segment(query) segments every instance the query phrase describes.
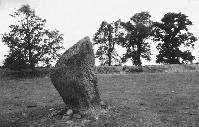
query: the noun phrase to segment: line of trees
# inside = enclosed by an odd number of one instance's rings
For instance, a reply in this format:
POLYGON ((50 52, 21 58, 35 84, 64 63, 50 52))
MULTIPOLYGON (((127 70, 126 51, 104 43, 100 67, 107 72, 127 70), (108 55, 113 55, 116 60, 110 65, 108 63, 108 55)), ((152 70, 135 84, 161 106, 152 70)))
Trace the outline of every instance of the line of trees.
POLYGON ((193 34, 189 32, 188 27, 192 25, 192 23, 185 14, 179 13, 168 13, 164 15, 160 22, 155 22, 151 20, 151 15, 147 12, 141 12, 135 14, 131 17, 129 21, 125 22, 118 20, 111 23, 104 21, 101 23, 100 27, 93 37, 94 45, 98 46, 97 47, 96 57, 100 60, 101 65, 106 65, 110 66, 114 64, 116 65, 127 62, 128 58, 132 60, 133 65, 140 66, 142 65, 142 59, 150 61, 151 59, 151 50, 149 42, 157 43, 157 48, 159 52, 156 57, 156 62, 166 64, 177 64, 190 63, 194 60, 194 56, 192 55, 191 51, 194 47, 194 42, 198 40, 193 34), (116 49, 116 45, 125 48, 126 53, 119 57, 116 49))
MULTIPOLYGON (((190 63, 194 60, 194 56, 192 55, 190 50, 194 48, 194 42, 198 40, 193 34, 189 32, 188 28, 192 23, 185 14, 179 13, 168 13, 164 15, 160 22, 155 22, 151 20, 151 15, 147 12, 141 12, 134 14, 126 23, 120 20, 114 21, 110 23, 103 21, 97 31, 94 35, 93 39, 94 43, 97 47, 96 57, 100 60, 101 65, 121 65, 121 63, 125 63, 128 59, 132 60, 133 65, 140 66, 142 65, 142 59, 150 61, 151 59, 151 48, 149 42, 158 43, 157 48, 159 52, 156 57, 156 62, 166 64, 175 64, 190 63), (117 46, 121 46, 125 49, 125 53, 121 56, 117 53, 117 46)), ((45 28, 46 20, 36 15, 35 11, 28 5, 24 5, 15 11, 11 16, 17 21, 16 24, 10 25, 10 30, 8 33, 4 33, 2 39, 3 43, 9 47, 9 53, 4 61, 4 67, 16 70, 26 69, 28 68, 34 71, 36 66, 40 65, 48 67, 55 61, 59 58, 60 54, 59 50, 63 49, 63 35, 57 30, 50 30, 45 28)))

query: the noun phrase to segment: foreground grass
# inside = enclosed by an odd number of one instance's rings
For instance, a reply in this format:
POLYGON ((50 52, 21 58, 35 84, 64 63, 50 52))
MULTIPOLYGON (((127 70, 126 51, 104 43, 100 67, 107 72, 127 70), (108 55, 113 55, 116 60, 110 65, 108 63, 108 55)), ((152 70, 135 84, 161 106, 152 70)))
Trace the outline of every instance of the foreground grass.
MULTIPOLYGON (((111 126, 115 127, 119 126, 142 127, 199 127, 199 73, 193 72, 188 72, 186 73, 146 73, 122 75, 118 74, 112 75, 113 74, 102 75, 98 75, 98 85, 101 92, 101 98, 111 106, 111 107, 107 113, 100 115, 98 119, 89 119, 88 116, 80 120, 72 120, 81 123, 84 119, 89 121, 83 125, 86 126, 111 126)), ((60 116, 53 117, 51 116, 53 112, 63 110, 64 105, 59 95, 53 86, 49 78, 22 79, 18 80, 14 79, 4 79, 0 80, 0 126, 49 126, 53 125, 58 126, 70 126, 68 122, 63 120, 60 116)), ((73 123, 73 127, 77 125, 73 123)))

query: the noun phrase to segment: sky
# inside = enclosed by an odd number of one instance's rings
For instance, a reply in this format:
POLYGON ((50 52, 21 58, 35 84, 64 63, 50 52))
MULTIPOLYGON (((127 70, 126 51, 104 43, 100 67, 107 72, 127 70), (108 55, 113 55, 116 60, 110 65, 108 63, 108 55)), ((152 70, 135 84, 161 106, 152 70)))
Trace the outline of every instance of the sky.
MULTIPOLYGON (((28 4, 35 10, 37 15, 47 20, 47 27, 51 29, 57 29, 61 31, 64 35, 64 47, 67 49, 79 40, 86 36, 92 37, 99 27, 102 21, 106 21, 111 22, 120 19, 123 21, 127 21, 136 13, 143 11, 149 11, 154 21, 159 21, 163 17, 165 13, 170 12, 181 12, 187 15, 194 25, 190 27, 190 31, 195 35, 199 37, 199 0, 0 0, 0 34, 2 34, 9 31, 9 26, 15 21, 8 15, 13 13, 14 8, 19 8, 24 4, 28 4)), ((4 59, 4 55, 8 53, 8 48, 0 41, 0 66, 4 59)), ((152 47, 152 60, 150 63, 146 62, 143 64, 155 64, 155 57, 154 57, 157 52, 154 45, 152 47)), ((197 42, 194 51, 193 49, 193 54, 199 56, 199 42, 197 42)))

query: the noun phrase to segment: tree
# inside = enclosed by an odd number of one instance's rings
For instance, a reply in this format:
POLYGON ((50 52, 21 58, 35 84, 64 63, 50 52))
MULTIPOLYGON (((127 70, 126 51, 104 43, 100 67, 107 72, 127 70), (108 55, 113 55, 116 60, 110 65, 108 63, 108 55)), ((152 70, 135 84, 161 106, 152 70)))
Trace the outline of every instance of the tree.
POLYGON ((31 9, 29 5, 23 5, 23 6, 14 12, 15 13, 10 15, 17 20, 17 23, 9 26, 11 30, 10 31, 9 33, 4 33, 2 39, 2 40, 9 48, 10 49, 9 54, 4 62, 5 66, 13 64, 20 62, 21 62, 27 66, 27 68, 34 70, 36 65, 40 62, 42 62, 49 66, 52 61, 57 59, 59 55, 58 50, 62 49, 63 48, 62 43, 63 39, 63 35, 58 32, 60 31, 56 30, 51 30, 45 29, 45 26, 46 20, 36 16, 35 11, 31 9))
POLYGON ((124 28, 126 31, 126 33, 124 37, 121 42, 121 45, 126 48, 126 52, 123 57, 121 61, 126 62, 127 59, 131 58, 132 61, 134 65, 139 66, 143 65, 142 64, 141 58, 143 58, 147 60, 150 60, 150 46, 148 42, 147 41, 151 35, 151 26, 152 22, 150 19, 151 15, 147 12, 141 12, 136 14, 130 18, 130 21, 121 23, 124 28))
POLYGON ((27 64, 24 58, 25 58, 23 54, 22 55, 21 51, 20 51, 14 50, 16 51, 11 52, 8 56, 4 61, 4 67, 9 68, 13 70, 19 70, 28 68, 27 64))
POLYGON ((156 60, 157 63, 174 64, 178 64, 192 62, 194 58, 191 53, 188 49, 194 47, 194 44, 193 44, 197 39, 193 34, 188 31, 188 26, 192 25, 192 23, 185 14, 179 13, 168 13, 164 15, 164 16, 161 20, 161 22, 155 22, 153 26, 154 26, 154 40, 159 42, 157 49, 159 50, 159 54, 155 57, 157 57, 156 60), (182 46, 185 51, 182 51, 182 46))
POLYGON ((116 64, 120 64, 120 58, 115 49, 116 46, 119 42, 119 38, 120 34, 119 30, 120 26, 120 20, 118 20, 118 21, 110 23, 108 23, 105 21, 102 22, 99 29, 98 30, 95 34, 93 39, 94 41, 94 45, 97 45, 98 47, 96 54, 96 58, 99 58, 101 65, 106 65, 111 66, 114 61, 116 64))

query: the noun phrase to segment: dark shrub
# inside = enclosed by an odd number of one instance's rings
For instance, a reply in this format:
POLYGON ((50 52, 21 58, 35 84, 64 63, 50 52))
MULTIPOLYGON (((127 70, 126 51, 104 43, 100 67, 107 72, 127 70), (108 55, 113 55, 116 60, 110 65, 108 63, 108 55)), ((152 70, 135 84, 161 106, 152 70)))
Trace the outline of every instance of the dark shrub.
POLYGON ((9 78, 29 78, 38 77, 42 77, 47 76, 50 72, 51 69, 49 68, 37 68, 33 71, 30 69, 21 69, 20 71, 18 70, 12 70, 8 68, 5 68, 1 70, 1 77, 6 78, 4 77, 9 78))
POLYGON ((10 53, 8 56, 7 54, 6 60, 5 58, 3 65, 4 63, 4 68, 8 68, 12 70, 19 70, 28 68, 28 65, 25 59, 23 58, 25 58, 21 52, 22 51, 17 51, 10 53))
POLYGON ((154 73, 158 72, 156 73, 160 72, 164 72, 169 68, 167 66, 161 65, 146 65, 148 66, 144 66, 143 69, 144 72, 154 73))
POLYGON ((105 74, 116 73, 120 73, 122 67, 120 66, 96 66, 95 69, 95 73, 101 74, 105 74))
POLYGON ((143 72, 143 70, 141 66, 124 66, 122 70, 126 72, 130 73, 143 72))

